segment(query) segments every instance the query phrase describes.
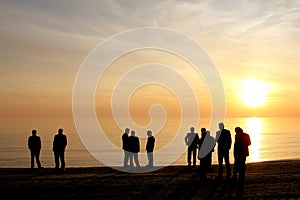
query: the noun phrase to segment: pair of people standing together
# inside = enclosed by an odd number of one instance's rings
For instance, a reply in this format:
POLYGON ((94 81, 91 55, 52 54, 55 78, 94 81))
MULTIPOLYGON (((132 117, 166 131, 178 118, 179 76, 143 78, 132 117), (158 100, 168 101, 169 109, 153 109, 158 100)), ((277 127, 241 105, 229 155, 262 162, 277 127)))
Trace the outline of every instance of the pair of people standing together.
MULTIPOLYGON (((58 129, 58 133, 54 136, 53 144, 53 148, 55 163, 55 168, 59 170, 59 164, 61 165, 61 169, 64 170, 65 168, 65 149, 67 145, 67 139, 66 135, 63 134, 63 129, 58 129)), ((36 130, 32 130, 32 135, 28 137, 28 147, 30 151, 31 155, 31 167, 33 170, 34 166, 34 161, 35 159, 38 167, 38 168, 42 168, 40 160, 40 153, 42 145, 41 144, 41 140, 39 136, 37 136, 37 132, 36 130)))
MULTIPOLYGON (((133 167, 133 160, 135 163, 136 167, 140 167, 139 159, 138 158, 138 154, 140 151, 140 146, 139 139, 136 135, 135 137, 135 132, 133 129, 131 132, 131 136, 129 136, 129 131, 131 131, 127 128, 126 127, 125 131, 122 136, 122 140, 124 153, 124 159, 123 163, 124 167, 129 167, 127 166, 133 167), (128 164, 129 161, 129 166, 128 164)), ((148 163, 147 167, 153 167, 153 153, 155 141, 155 139, 152 135, 152 133, 149 129, 147 132, 148 137, 146 147, 147 155, 148 159, 148 163)))
POLYGON ((206 179, 206 174, 210 171, 211 167, 212 159, 212 153, 214 150, 215 142, 214 137, 210 136, 210 132, 205 129, 206 128, 201 128, 201 137, 200 139, 197 132, 196 134, 194 127, 190 127, 190 132, 186 134, 185 141, 186 145, 188 145, 188 155, 187 153, 188 166, 192 166, 191 157, 193 157, 193 164, 194 168, 196 165, 196 161, 197 149, 199 149, 198 153, 198 157, 200 160, 200 175, 201 179, 206 179))
MULTIPOLYGON (((201 128, 201 139, 199 139, 198 134, 194 132, 193 126, 190 130, 191 132, 186 134, 185 141, 188 146, 188 155, 187 157, 188 161, 188 165, 191 166, 191 157, 193 154, 193 165, 196 166, 196 152, 198 146, 199 148, 199 152, 198 156, 200 160, 200 170, 204 177, 206 177, 206 173, 210 170, 212 153, 216 142, 218 143, 218 162, 219 166, 218 173, 218 178, 222 178, 223 174, 223 159, 225 162, 227 179, 229 179, 231 175, 231 169, 230 165, 229 152, 231 148, 232 143, 231 134, 229 130, 225 129, 223 123, 219 123, 219 131, 217 131, 216 136, 217 140, 215 141, 213 138, 205 128, 201 128), (204 153, 202 156, 200 150, 204 145, 204 153)), ((245 172, 245 165, 246 157, 249 156, 249 152, 248 147, 251 143, 249 135, 243 132, 243 130, 239 127, 235 128, 236 136, 235 134, 234 155, 234 164, 233 177, 235 180, 239 172, 239 182, 242 183, 244 182, 245 172)))
MULTIPOLYGON (((238 182, 240 186, 243 186, 245 175, 246 163, 246 159, 249 155, 249 151, 248 146, 252 145, 251 144, 250 136, 246 133, 244 133, 243 129, 239 127, 236 127, 235 130, 236 136, 235 134, 234 153, 234 161, 233 178, 234 182, 237 178, 237 173, 239 177, 238 182)), ((219 126, 220 130, 217 132, 218 152, 218 159, 219 165, 218 178, 222 178, 223 170, 223 158, 225 161, 227 173, 227 179, 229 179, 231 175, 231 171, 229 157, 229 149, 230 151, 232 141, 231 140, 231 135, 229 130, 225 129, 224 128, 224 124, 220 122, 219 126)))

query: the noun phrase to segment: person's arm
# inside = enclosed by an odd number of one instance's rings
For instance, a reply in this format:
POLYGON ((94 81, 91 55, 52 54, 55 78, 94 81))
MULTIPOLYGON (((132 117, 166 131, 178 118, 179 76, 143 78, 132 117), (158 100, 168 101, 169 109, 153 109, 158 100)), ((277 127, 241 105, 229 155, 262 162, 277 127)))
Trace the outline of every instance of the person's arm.
POLYGON ((188 133, 185 137, 185 144, 188 145, 188 133))
POLYGON ((56 136, 54 136, 53 142, 53 146, 52 151, 55 151, 56 147, 55 148, 56 144, 56 136))
POLYGON ((196 134, 196 139, 195 137, 196 141, 196 145, 198 149, 199 148, 200 150, 200 146, 199 142, 200 144, 200 139, 198 134, 196 134))
POLYGON ((216 138, 215 139, 216 143, 219 142, 220 136, 220 131, 217 131, 216 134, 216 138))
POLYGON ((65 134, 65 140, 64 144, 65 142, 64 147, 68 146, 67 145, 67 136, 65 134))
POLYGON ((149 147, 149 136, 147 139, 146 148, 147 153, 148 152, 150 148, 149 147))
POLYGON ((38 148, 40 151, 41 147, 41 138, 39 136, 38 141, 38 148))
POLYGON ((228 143, 229 147, 228 145, 228 150, 230 150, 232 145, 232 140, 230 131, 228 129, 228 143))
POLYGON ((155 138, 153 136, 153 148, 152 148, 154 151, 155 142, 155 138))
POLYGON ((28 137, 28 149, 31 149, 31 146, 30 137, 28 137))
POLYGON ((248 141, 247 142, 249 147, 251 144, 251 140, 249 135, 247 133, 247 139, 248 141))

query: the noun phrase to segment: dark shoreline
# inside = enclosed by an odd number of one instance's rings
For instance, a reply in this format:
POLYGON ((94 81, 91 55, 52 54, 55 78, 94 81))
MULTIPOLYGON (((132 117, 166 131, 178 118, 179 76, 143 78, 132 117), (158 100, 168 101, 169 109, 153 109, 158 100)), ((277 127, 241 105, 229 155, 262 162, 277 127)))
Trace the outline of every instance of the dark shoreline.
POLYGON ((62 173, 56 171, 52 168, 48 168, 31 170, 27 168, 0 168, 0 191, 3 196, 7 195, 11 199, 99 199, 300 199, 300 160, 282 160, 280 161, 270 161, 251 163, 247 163, 245 188, 243 193, 239 193, 233 184, 224 180, 217 181, 215 178, 217 173, 217 164, 213 166, 206 185, 200 184, 198 172, 200 167, 193 168, 189 168, 185 166, 168 166, 152 172, 144 173, 129 173, 123 172, 107 167, 74 167, 66 168, 66 171, 62 173))

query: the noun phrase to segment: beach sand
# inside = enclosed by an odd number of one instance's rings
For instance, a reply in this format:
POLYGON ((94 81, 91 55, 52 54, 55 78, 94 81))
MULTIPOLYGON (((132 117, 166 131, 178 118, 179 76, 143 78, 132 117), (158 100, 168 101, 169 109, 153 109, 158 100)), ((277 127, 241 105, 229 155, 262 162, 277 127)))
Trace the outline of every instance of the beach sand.
POLYGON ((300 161, 295 160, 293 161, 279 161, 252 163, 247 164, 245 185, 243 192, 237 192, 236 187, 231 182, 224 179, 220 180, 215 179, 217 172, 217 165, 213 165, 212 171, 208 176, 208 180, 205 185, 201 184, 198 174, 199 166, 190 169, 185 166, 169 166, 153 172, 145 173, 126 173, 107 167, 79 168, 67 168, 64 173, 58 173, 52 168, 31 171, 30 169, 20 168, 0 168, 0 191, 2 196, 9 196, 4 199, 36 199, 47 200, 70 199, 74 200, 81 199, 155 199, 300 199, 300 161))

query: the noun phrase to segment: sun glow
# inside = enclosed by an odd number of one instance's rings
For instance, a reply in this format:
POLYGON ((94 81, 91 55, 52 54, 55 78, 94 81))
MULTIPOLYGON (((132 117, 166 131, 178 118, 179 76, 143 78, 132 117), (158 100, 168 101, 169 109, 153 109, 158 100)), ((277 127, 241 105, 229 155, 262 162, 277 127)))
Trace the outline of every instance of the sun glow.
POLYGON ((255 79, 250 79, 241 83, 241 85, 240 96, 245 104, 246 105, 252 107, 257 107, 263 105, 266 101, 266 99, 269 89, 267 84, 259 81, 255 79))

